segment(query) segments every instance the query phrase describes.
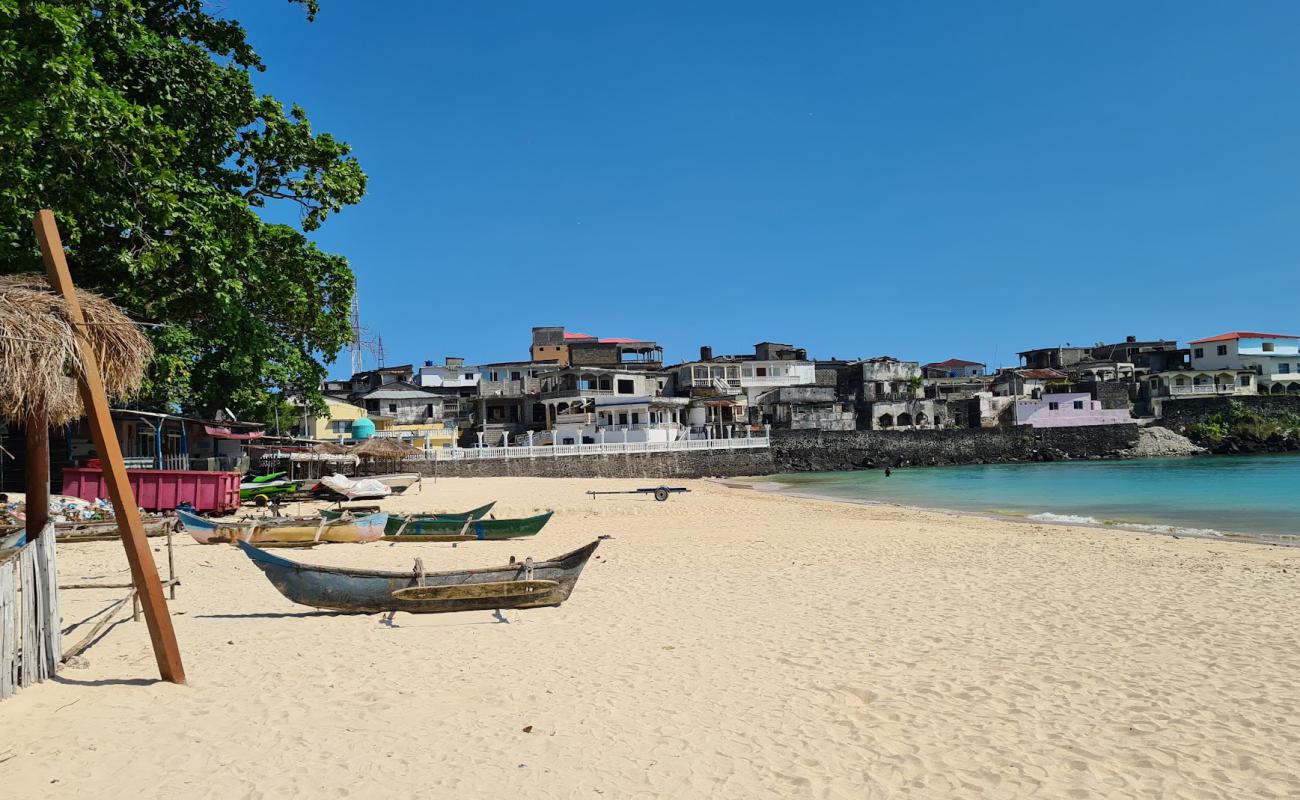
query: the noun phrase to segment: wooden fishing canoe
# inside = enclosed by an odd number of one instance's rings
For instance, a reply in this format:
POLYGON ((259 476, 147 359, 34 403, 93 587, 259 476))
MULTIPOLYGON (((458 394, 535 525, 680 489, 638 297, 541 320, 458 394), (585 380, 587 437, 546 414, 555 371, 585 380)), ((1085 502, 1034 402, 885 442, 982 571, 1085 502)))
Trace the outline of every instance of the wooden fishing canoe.
POLYGON ((511 539, 535 535, 545 526, 554 512, 548 512, 528 518, 460 520, 414 518, 407 521, 400 534, 386 532, 384 541, 444 542, 449 541, 496 540, 511 539))
POLYGON ((359 542, 376 541, 382 537, 388 515, 381 513, 333 520, 305 517, 264 518, 237 522, 221 522, 177 509, 178 518, 196 541, 202 544, 237 541, 258 544, 276 544, 322 542, 359 542))
POLYGON ((241 541, 237 544, 284 596, 295 603, 321 609, 363 613, 395 612, 424 613, 558 606, 569 597, 583 568, 600 543, 596 540, 581 548, 548 561, 534 562, 530 559, 498 567, 421 574, 419 566, 408 572, 372 571, 302 564, 256 548, 241 541))
MULTIPOLYGON (((388 521, 386 525, 385 534, 392 535, 398 533, 408 520, 457 520, 463 523, 466 520, 477 520, 487 516, 495 505, 496 500, 479 507, 465 512, 438 512, 408 515, 401 515, 389 514, 388 521)), ((322 509, 321 516, 327 519, 338 519, 343 512, 326 509, 322 509)))

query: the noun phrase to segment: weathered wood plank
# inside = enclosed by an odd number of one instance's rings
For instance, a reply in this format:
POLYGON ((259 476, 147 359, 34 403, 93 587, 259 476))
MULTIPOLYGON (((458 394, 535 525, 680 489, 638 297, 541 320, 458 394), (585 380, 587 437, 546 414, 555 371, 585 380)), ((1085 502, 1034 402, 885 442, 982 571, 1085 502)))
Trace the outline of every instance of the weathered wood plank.
POLYGON ((79 377, 79 388, 95 448, 99 455, 114 509, 114 516, 123 532, 122 538, 134 583, 143 606, 158 669, 163 679, 175 683, 185 683, 185 675, 173 625, 161 586, 155 579, 157 570, 145 536, 137 504, 129 482, 119 442, 111 418, 107 398, 94 349, 84 336, 85 323, 76 289, 72 281, 53 212, 43 208, 34 216, 33 225, 39 243, 50 284, 65 300, 69 320, 77 334, 77 347, 82 367, 79 377))

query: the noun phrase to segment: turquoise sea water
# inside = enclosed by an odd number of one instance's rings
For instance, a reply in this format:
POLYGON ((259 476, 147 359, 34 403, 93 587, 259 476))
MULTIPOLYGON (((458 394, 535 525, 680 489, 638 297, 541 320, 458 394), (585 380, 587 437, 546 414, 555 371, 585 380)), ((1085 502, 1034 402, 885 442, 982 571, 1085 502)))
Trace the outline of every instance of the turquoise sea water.
POLYGON ((1121 526, 1134 529, 1200 535, 1262 534, 1266 540, 1300 544, 1300 455, 1288 455, 1070 462, 897 469, 887 479, 882 469, 850 472, 784 474, 774 478, 786 491, 844 499, 1018 516, 1050 521, 1121 526))

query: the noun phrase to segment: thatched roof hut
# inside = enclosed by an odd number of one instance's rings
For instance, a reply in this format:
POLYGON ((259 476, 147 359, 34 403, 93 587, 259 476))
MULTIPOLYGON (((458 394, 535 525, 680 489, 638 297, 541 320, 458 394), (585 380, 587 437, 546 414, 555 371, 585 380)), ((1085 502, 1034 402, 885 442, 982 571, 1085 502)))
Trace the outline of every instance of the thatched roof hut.
MULTIPOLYGON (((31 414, 44 415, 51 426, 80 418, 84 413, 76 382, 82 367, 64 300, 51 290, 43 275, 0 275, 0 418, 23 420, 31 414)), ((78 294, 87 326, 87 336, 98 360, 101 376, 108 396, 122 399, 137 392, 154 351, 149 341, 132 321, 108 300, 80 289, 78 294)))
POLYGON ((312 451, 317 454, 326 455, 342 455, 350 452, 346 447, 336 443, 326 441, 320 442, 312 446, 312 451))
POLYGON ((379 460, 400 460, 417 454, 419 450, 408 443, 395 438, 370 438, 365 442, 349 451, 361 457, 379 460))

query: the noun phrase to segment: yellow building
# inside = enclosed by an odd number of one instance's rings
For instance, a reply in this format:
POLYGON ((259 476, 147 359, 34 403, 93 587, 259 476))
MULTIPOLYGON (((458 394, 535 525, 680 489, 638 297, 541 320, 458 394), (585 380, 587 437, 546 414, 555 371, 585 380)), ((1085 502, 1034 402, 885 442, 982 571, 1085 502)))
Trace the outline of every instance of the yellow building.
POLYGON ((429 447, 442 447, 452 445, 456 438, 457 428, 446 426, 443 422, 401 425, 389 424, 386 420, 381 423, 378 419, 373 418, 376 422, 376 435, 403 439, 415 446, 423 448, 427 442, 429 447))
POLYGON ((365 408, 334 398, 324 397, 328 414, 318 417, 309 415, 305 417, 301 435, 307 438, 328 441, 350 443, 354 441, 352 430, 354 424, 358 419, 367 418, 375 425, 375 435, 402 439, 418 447, 442 447, 454 444, 458 430, 441 422, 431 422, 395 425, 392 417, 368 413, 365 408))
MULTIPOLYGON (((302 434, 306 438, 338 442, 351 440, 352 423, 359 419, 368 417, 367 411, 363 408, 334 398, 324 397, 328 412, 322 416, 305 415, 302 434)), ((379 419, 372 419, 377 429, 381 428, 379 419)))

